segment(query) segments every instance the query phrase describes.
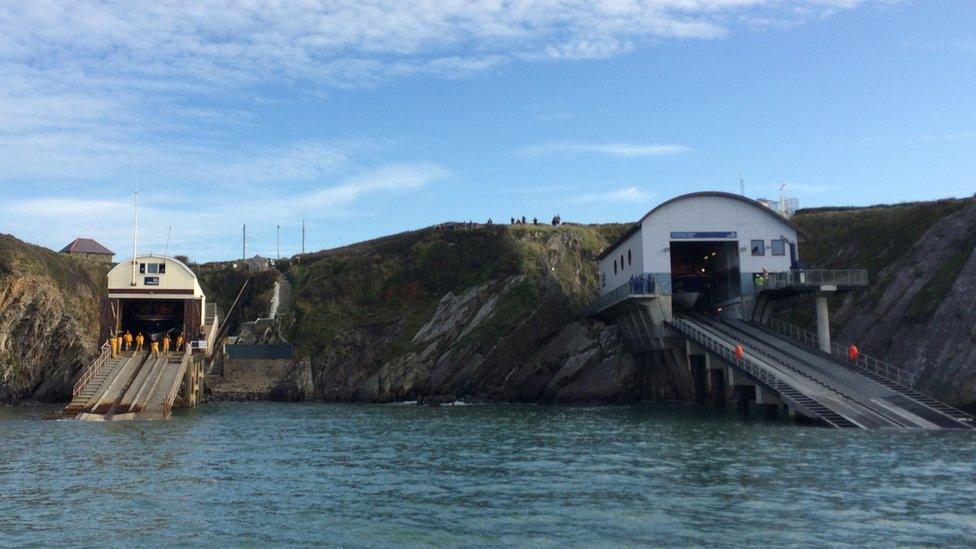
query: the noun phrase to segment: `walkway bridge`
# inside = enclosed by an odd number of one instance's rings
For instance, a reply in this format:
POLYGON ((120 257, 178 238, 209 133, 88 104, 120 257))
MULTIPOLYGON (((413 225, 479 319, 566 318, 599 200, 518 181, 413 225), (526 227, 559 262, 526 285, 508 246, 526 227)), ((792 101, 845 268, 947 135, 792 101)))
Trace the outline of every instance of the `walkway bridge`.
POLYGON ((150 353, 130 351, 120 353, 116 358, 112 358, 110 349, 105 349, 102 354, 85 372, 74 387, 72 400, 61 412, 60 417, 68 419, 99 420, 165 419, 169 417, 173 408, 194 406, 202 399, 203 368, 201 362, 193 360, 193 352, 190 347, 183 352, 162 353, 160 357, 152 357, 150 353))
POLYGON ((862 357, 853 363, 836 351, 826 352, 820 350, 813 334, 806 333, 806 343, 786 337, 788 333, 801 334, 805 332, 779 323, 779 331, 756 324, 737 320, 720 319, 696 314, 676 315, 665 324, 688 341, 689 366, 698 385, 711 384, 712 392, 729 388, 737 401, 769 405, 784 405, 795 412, 833 427, 869 429, 886 428, 919 429, 976 429, 976 420, 967 414, 913 390, 914 375, 869 357, 862 357), (737 357, 735 351, 737 345, 742 345, 745 356, 737 357), (696 354, 702 359, 692 361, 696 354))

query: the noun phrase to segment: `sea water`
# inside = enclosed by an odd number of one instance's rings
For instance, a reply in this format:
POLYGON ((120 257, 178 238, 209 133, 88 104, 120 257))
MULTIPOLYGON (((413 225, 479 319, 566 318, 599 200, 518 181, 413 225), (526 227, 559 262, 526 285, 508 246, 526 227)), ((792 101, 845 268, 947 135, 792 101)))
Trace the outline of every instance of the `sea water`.
POLYGON ((41 420, 44 408, 0 408, 0 545, 216 545, 322 544, 356 546, 478 546, 735 545, 918 544, 969 546, 976 544, 976 432, 841 431, 752 418, 692 405, 650 405, 607 407, 564 407, 517 405, 421 407, 417 405, 211 404, 174 414, 170 421, 95 423, 41 420))

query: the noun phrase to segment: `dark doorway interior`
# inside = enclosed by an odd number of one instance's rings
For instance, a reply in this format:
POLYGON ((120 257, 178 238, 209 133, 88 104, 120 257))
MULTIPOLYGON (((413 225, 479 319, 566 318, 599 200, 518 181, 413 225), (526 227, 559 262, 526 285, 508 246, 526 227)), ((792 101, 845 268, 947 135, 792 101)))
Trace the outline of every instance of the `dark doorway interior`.
POLYGON ((185 303, 181 300, 123 299, 121 303, 122 310, 121 323, 121 330, 127 330, 134 334, 142 333, 149 339, 162 337, 164 333, 176 334, 182 332, 185 303))
POLYGON ((672 306, 676 309, 687 309, 707 311, 732 298, 739 297, 740 292, 738 247, 736 241, 671 241, 670 246, 672 282, 672 306))

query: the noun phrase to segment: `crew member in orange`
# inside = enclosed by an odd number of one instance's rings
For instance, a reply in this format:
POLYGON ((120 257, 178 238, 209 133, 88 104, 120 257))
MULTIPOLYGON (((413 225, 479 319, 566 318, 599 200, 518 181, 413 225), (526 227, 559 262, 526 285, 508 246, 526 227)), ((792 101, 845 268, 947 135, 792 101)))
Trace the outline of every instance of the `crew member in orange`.
POLYGON ((744 359, 744 350, 742 346, 743 345, 736 345, 735 350, 735 355, 736 359, 740 360, 740 361, 744 359))
POLYGON ((117 338, 113 335, 114 336, 110 336, 108 342, 111 348, 111 358, 118 358, 118 342, 117 338))
POLYGON ((150 347, 151 349, 151 353, 154 358, 160 358, 159 342, 157 342, 154 338, 151 342, 150 347))
POLYGON ((136 343, 136 351, 138 352, 142 352, 144 345, 144 337, 142 333, 140 332, 136 337, 135 339, 136 343))
POLYGON ((123 348, 124 339, 121 331, 116 334, 116 341, 117 349, 120 353, 121 352, 123 348))
POLYGON ((132 333, 127 330, 123 337, 125 346, 124 347, 126 351, 132 350, 133 338, 132 333))
POLYGON ((170 351, 170 345, 171 341, 169 335, 167 334, 169 333, 165 334, 162 340, 162 352, 165 353, 169 353, 170 351))
POLYGON ((182 348, 184 343, 184 338, 182 334, 183 333, 179 333, 176 339, 176 350, 177 352, 181 351, 182 348))
POLYGON ((859 356, 859 350, 856 345, 851 344, 848 349, 848 357, 851 362, 856 362, 859 356))

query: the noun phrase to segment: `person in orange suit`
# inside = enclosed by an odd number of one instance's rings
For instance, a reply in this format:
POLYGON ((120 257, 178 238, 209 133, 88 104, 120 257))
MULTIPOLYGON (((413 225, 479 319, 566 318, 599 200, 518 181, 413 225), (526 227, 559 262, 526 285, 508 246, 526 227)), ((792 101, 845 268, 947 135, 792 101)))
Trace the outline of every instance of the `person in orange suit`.
POLYGON ((136 343, 136 351, 138 352, 142 352, 144 347, 144 337, 142 333, 140 332, 136 337, 135 339, 136 343))
POLYGON ((154 339, 155 340, 152 340, 150 345, 151 353, 154 358, 158 358, 162 355, 160 355, 159 342, 154 339))
POLYGON ((165 353, 169 353, 170 351, 170 345, 171 341, 169 335, 167 334, 169 333, 165 334, 162 340, 162 352, 165 353))
POLYGON ((111 348, 111 358, 117 358, 119 349, 118 348, 118 342, 117 338, 113 335, 114 336, 110 336, 108 342, 111 348))
POLYGON ((851 362, 856 362, 859 356, 859 350, 856 345, 851 344, 848 349, 848 357, 851 362))
POLYGON ((178 353, 182 349, 184 342, 184 338, 182 334, 183 333, 179 333, 176 339, 176 349, 175 349, 178 353))
POLYGON ((744 350, 742 346, 743 345, 736 345, 735 350, 735 356, 737 360, 743 360, 745 355, 744 354, 744 350))
POLYGON ((124 347, 126 351, 132 350, 133 340, 133 335, 127 330, 123 336, 124 342, 124 347))
POLYGON ((121 352, 123 348, 124 339, 122 334, 123 333, 119 332, 116 335, 116 340, 117 352, 121 352))

